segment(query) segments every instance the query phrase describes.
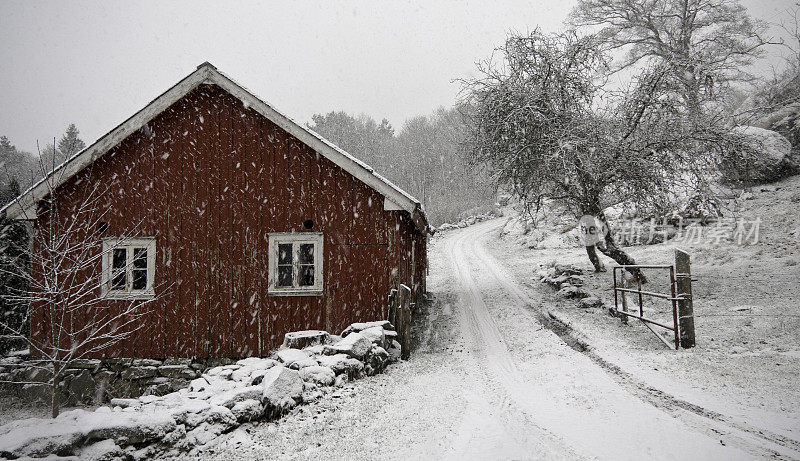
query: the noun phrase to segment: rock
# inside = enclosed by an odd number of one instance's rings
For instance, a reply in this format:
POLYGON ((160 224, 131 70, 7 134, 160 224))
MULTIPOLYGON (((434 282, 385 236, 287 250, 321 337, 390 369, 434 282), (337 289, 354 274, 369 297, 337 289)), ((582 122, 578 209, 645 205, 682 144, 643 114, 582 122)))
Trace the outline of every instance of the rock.
POLYGON ((276 355, 281 362, 286 366, 290 366, 292 363, 310 358, 309 354, 299 349, 288 348, 279 350, 276 355))
POLYGON ((186 427, 182 424, 178 424, 175 430, 166 435, 162 440, 163 443, 167 445, 174 445, 179 443, 185 440, 186 434, 186 427))
POLYGON ((153 377, 158 374, 158 369, 154 366, 132 366, 123 370, 120 377, 124 380, 134 380, 153 377))
POLYGON ((113 398, 109 401, 111 406, 118 406, 122 408, 137 407, 141 405, 141 401, 137 399, 131 398, 113 398))
POLYGON ((234 371, 231 375, 231 380, 242 382, 250 380, 250 375, 256 370, 251 367, 244 366, 239 369, 234 371))
POLYGON ((197 371, 193 369, 187 365, 164 365, 157 368, 160 375, 165 377, 172 378, 193 379, 197 377, 197 371))
POLYGON ((81 449, 79 455, 81 460, 94 461, 110 461, 121 458, 124 452, 115 442, 113 439, 106 439, 101 441, 88 445, 81 449))
POLYGON ((263 378, 262 385, 263 388, 262 401, 272 413, 279 414, 295 406, 302 394, 303 390, 303 382, 298 372, 284 367, 273 367, 267 372, 263 378))
POLYGON ((559 297, 571 299, 572 298, 582 298, 590 296, 588 293, 581 289, 571 285, 567 285, 556 293, 559 297))
POLYGON ((393 340, 390 347, 387 351, 389 355, 389 362, 395 362, 400 361, 401 357, 401 346, 397 340, 393 340))
POLYGON ((172 384, 169 378, 163 377, 156 377, 151 379, 150 379, 144 383, 145 388, 144 393, 147 395, 159 396, 163 396, 173 391, 172 384))
POLYGON ((345 385, 347 381, 348 380, 346 374, 341 374, 343 375, 338 375, 335 380, 334 385, 336 387, 341 387, 345 385))
POLYGON ((311 357, 310 358, 292 363, 290 366, 290 368, 298 370, 308 367, 313 366, 317 366, 318 364, 317 360, 315 358, 311 357))
POLYGON ((389 355, 387 351, 381 347, 376 345, 371 350, 368 356, 365 371, 367 375, 373 375, 382 372, 385 368, 389 360, 389 355))
POLYGON ((346 354, 354 358, 359 359, 363 358, 369 351, 372 346, 372 341, 359 332, 353 332, 334 345, 326 347, 325 351, 327 355, 342 353, 346 354))
POLYGON ((263 377, 267 374, 268 370, 266 369, 257 369, 259 370, 255 370, 250 374, 249 379, 249 384, 251 385, 255 385, 259 384, 263 381, 263 377))
POLYGON ((212 441, 228 430, 224 424, 218 424, 203 423, 186 434, 185 441, 186 448, 193 448, 198 446, 202 446, 212 441))
POLYGON ((237 361, 237 365, 243 367, 247 367, 253 369, 268 369, 280 363, 278 361, 268 358, 251 357, 237 361))
POLYGON ((317 400, 323 396, 322 392, 318 388, 316 384, 312 382, 305 382, 304 385, 304 390, 301 398, 304 403, 308 403, 313 402, 317 400))
POLYGON ((721 160, 720 167, 727 179, 735 182, 742 181, 751 181, 766 182, 778 179, 795 171, 797 167, 792 158, 792 146, 790 141, 777 132, 754 126, 738 126, 731 129, 732 133, 738 135, 742 147, 721 160))
POLYGON ((73 425, 43 424, 37 424, 41 420, 29 419, 11 423, 3 427, 6 432, 0 435, 0 457, 5 457, 15 458, 28 456, 33 457, 43 457, 53 453, 64 454, 71 454, 75 452, 75 446, 81 442, 84 436, 83 432, 73 425))
POLYGON ((227 391, 213 395, 209 400, 210 405, 218 405, 228 408, 232 408, 237 403, 241 401, 253 399, 261 399, 263 391, 261 386, 248 386, 244 387, 235 387, 227 391))
POLYGON ((584 298, 579 301, 578 306, 580 308, 603 308, 603 303, 601 299, 597 297, 593 296, 589 296, 584 298))
POLYGON ((95 371, 99 369, 102 364, 101 360, 97 359, 76 359, 69 363, 69 368, 87 369, 95 371))
POLYGON ((188 358, 181 358, 173 357, 171 358, 166 358, 163 362, 163 366, 172 366, 179 365, 188 367, 192 365, 192 359, 188 358))
POLYGON ((318 330, 304 330, 306 331, 301 331, 286 333, 284 339, 283 346, 292 349, 302 349, 309 346, 325 344, 329 336, 329 332, 318 330))
POLYGON ((126 358, 105 358, 104 362, 106 366, 116 372, 119 372, 129 367, 132 363, 132 359, 126 358))
POLYGON ((584 276, 580 275, 573 275, 568 277, 568 282, 576 287, 580 287, 584 285, 585 281, 585 280, 584 276))
POLYGON ((359 377, 364 368, 364 365, 361 361, 351 358, 344 354, 337 354, 330 356, 321 356, 317 358, 320 365, 325 366, 333 370, 335 374, 346 374, 350 380, 359 377))
POLYGON ((383 347, 389 345, 385 343, 386 339, 386 336, 383 328, 377 326, 362 330, 360 333, 368 339, 374 344, 383 347))
POLYGON ((335 373, 329 368, 321 365, 317 365, 300 369, 299 373, 302 380, 307 382, 311 382, 319 385, 328 386, 332 385, 336 377, 335 373))
POLYGON ((241 423, 256 420, 260 418, 263 412, 263 408, 260 399, 250 399, 237 402, 231 409, 232 414, 236 417, 237 421, 241 423))
POLYGON ((568 264, 555 264, 554 268, 556 275, 567 275, 565 276, 581 275, 583 274, 583 270, 575 266, 568 264))
POLYGON ((117 414, 112 418, 101 416, 85 426, 78 421, 79 427, 93 427, 85 434, 88 441, 96 440, 113 439, 120 445, 140 444, 160 439, 175 429, 176 425, 172 417, 163 413, 153 412, 143 413, 137 412, 123 413, 117 414))
POLYGON ((379 327, 385 330, 395 330, 395 327, 387 320, 379 320, 381 321, 364 322, 354 323, 347 327, 342 333, 342 338, 347 337, 350 333, 355 332, 360 332, 366 329, 375 327, 379 327))
POLYGON ((69 382, 68 391, 71 396, 78 402, 87 403, 93 403, 96 399, 96 382, 90 370, 85 368, 82 372, 74 376, 69 382))
POLYGON ((190 382, 189 387, 190 392, 200 392, 209 388, 209 383, 204 377, 200 377, 195 379, 190 382))
POLYGON ((162 365, 162 361, 151 359, 133 359, 130 366, 137 367, 158 367, 162 365))
MULTIPOLYGON (((310 346, 303 349, 305 352, 312 356, 321 355, 324 353, 324 345, 313 345, 315 346, 310 346)), ((330 340, 330 336, 329 334, 328 341, 330 340)))

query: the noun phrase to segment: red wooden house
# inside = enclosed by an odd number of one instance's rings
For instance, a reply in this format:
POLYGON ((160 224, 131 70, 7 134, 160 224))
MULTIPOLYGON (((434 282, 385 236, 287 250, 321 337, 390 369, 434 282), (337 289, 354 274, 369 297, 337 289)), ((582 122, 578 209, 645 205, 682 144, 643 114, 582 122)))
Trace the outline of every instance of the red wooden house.
MULTIPOLYGON (((425 290, 427 222, 419 202, 352 156, 281 113, 206 63, 103 137, 61 165, 52 175, 63 197, 52 206, 67 207, 82 199, 80 183, 97 182, 110 186, 102 199, 109 216, 103 223, 103 245, 114 249, 102 257, 102 281, 95 292, 112 306, 128 299, 155 296, 154 308, 142 319, 143 326, 133 335, 102 353, 106 356, 155 358, 174 357, 239 357, 263 355, 281 343, 286 332, 311 328, 337 332, 352 322, 383 319, 387 295, 400 282, 412 287, 415 295, 425 290), (122 243, 113 240, 118 236, 132 236, 122 243)), ((33 220, 34 226, 42 226, 47 217, 41 205, 51 195, 45 180, 26 191, 19 200, 2 210, 9 218, 33 220)), ((32 336, 47 327, 45 318, 31 319, 32 336)))

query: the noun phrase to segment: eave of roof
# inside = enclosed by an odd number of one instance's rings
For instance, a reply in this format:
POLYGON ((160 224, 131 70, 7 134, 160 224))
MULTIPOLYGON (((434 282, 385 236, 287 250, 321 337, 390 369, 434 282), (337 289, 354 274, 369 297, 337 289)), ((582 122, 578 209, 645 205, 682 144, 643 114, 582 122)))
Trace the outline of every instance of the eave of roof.
POLYGON ((193 72, 160 95, 143 108, 92 144, 68 159, 53 171, 26 190, 15 200, 4 207, 0 212, 9 218, 18 220, 35 219, 37 203, 48 195, 50 190, 57 187, 92 163, 130 135, 144 126, 159 114, 201 84, 208 83, 217 85, 282 128, 337 165, 381 194, 386 198, 411 214, 421 231, 427 231, 427 219, 419 201, 376 172, 368 165, 340 148, 313 131, 280 112, 228 77, 206 61, 193 72))

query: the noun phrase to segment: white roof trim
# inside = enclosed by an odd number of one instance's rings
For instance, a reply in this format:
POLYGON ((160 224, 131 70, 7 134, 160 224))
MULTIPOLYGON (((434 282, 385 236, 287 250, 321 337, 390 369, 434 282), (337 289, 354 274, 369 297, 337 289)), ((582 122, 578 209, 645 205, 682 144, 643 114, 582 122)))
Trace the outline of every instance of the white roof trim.
POLYGON ((166 109, 202 83, 209 83, 217 85, 340 167, 378 192, 402 209, 412 214, 419 213, 424 217, 419 201, 377 173, 365 163, 357 159, 313 131, 303 126, 274 108, 220 72, 211 64, 203 63, 195 71, 173 86, 131 117, 92 144, 66 161, 49 174, 47 179, 42 179, 28 189, 16 200, 4 207, 0 212, 12 219, 33 219, 38 202, 49 194, 48 180, 53 182, 52 186, 57 187, 92 163, 134 132, 141 128, 166 109))

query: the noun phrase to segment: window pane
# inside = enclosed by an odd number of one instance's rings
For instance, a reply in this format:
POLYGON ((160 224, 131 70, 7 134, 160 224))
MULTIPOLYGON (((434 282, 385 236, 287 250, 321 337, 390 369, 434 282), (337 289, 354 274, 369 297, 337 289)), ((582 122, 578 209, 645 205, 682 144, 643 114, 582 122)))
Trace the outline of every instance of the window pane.
POLYGON ((147 269, 137 269, 133 270, 133 274, 132 287, 133 290, 143 290, 147 288, 147 269))
POLYGON ((278 264, 292 264, 292 244, 278 244, 278 264))
POLYGON ((301 265, 299 273, 299 286, 314 286, 314 265, 301 265))
POLYGON ((113 250, 113 263, 112 265, 113 269, 123 269, 126 265, 126 256, 127 252, 125 248, 117 248, 113 250))
POLYGON ((310 244, 304 243, 305 244, 300 244, 299 259, 300 264, 314 264, 314 244, 310 244))
POLYGON ((147 269, 147 248, 134 248, 133 267, 137 269, 147 269))
POLYGON ((278 268, 278 287, 291 287, 293 283, 293 267, 290 265, 279 265, 278 268))
POLYGON ((126 273, 124 269, 120 271, 114 271, 113 273, 111 290, 125 290, 126 286, 126 273))

